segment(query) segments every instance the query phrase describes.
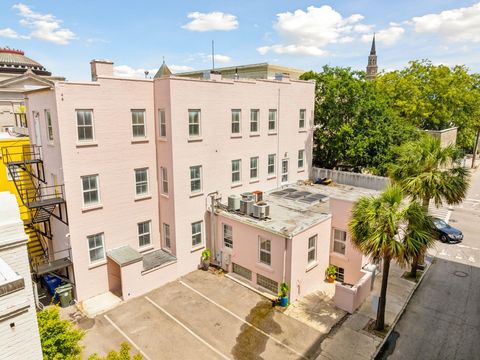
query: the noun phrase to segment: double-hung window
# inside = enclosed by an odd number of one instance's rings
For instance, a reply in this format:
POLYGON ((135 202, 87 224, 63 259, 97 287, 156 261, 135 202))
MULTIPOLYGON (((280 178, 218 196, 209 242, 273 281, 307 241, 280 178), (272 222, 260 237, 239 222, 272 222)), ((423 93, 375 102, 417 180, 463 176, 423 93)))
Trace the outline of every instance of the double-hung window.
POLYGON ((189 122, 189 137, 198 137, 201 135, 200 130, 200 121, 201 111, 199 110, 188 110, 189 122))
POLYGON ((191 224, 192 238, 192 247, 194 247, 198 246, 202 244, 202 221, 198 221, 191 224))
POLYGON ((337 229, 334 229, 333 236, 333 252, 345 255, 346 241, 347 234, 345 231, 337 229))
POLYGON ((269 154, 268 157, 268 175, 270 176, 275 174, 276 172, 275 166, 276 164, 276 154, 269 154))
POLYGON ((223 243, 224 247, 233 248, 233 237, 232 226, 231 226, 227 224, 223 224, 223 243))
POLYGON ((141 222, 137 224, 138 230, 139 247, 143 247, 147 246, 151 244, 151 230, 150 232, 151 225, 151 221, 144 221, 146 222, 141 222))
POLYGON ((49 143, 53 143, 54 139, 53 126, 51 116, 51 114, 49 110, 45 110, 45 119, 46 123, 47 135, 49 143))
POLYGON ((104 239, 104 235, 103 233, 100 233, 88 236, 87 236, 89 252, 89 257, 90 263, 94 263, 105 259, 104 239))
POLYGON ((317 235, 313 236, 308 239, 308 254, 307 256, 308 260, 308 264, 314 263, 316 261, 317 257, 317 235))
POLYGON ((240 134, 241 128, 241 110, 237 109, 235 109, 231 111, 231 133, 234 134, 240 134))
POLYGON ((98 175, 90 175, 86 176, 82 176, 81 179, 82 184, 83 202, 83 207, 87 207, 99 204, 100 200, 99 187, 98 179, 98 175))
POLYGON ((93 112, 92 110, 76 110, 77 124, 77 140, 80 142, 93 142, 94 140, 93 112))
POLYGON ((241 160, 233 160, 232 163, 232 183, 239 183, 241 180, 241 160))
POLYGON ((146 136, 145 112, 145 111, 146 110, 133 110, 131 111, 132 121, 132 132, 133 138, 145 138, 146 136))
POLYGON ((306 110, 304 109, 300 109, 299 114, 299 128, 301 129, 305 129, 305 124, 306 110))
POLYGON ((262 263, 270 266, 271 264, 271 240, 265 239, 261 237, 259 239, 259 261, 262 263))
POLYGON ((149 191, 148 170, 148 168, 144 168, 140 169, 135 169, 135 193, 137 197, 139 196, 143 196, 148 195, 149 191))
POLYGON ((202 191, 202 166, 194 166, 190 167, 190 178, 191 192, 193 193, 197 193, 202 191))
POLYGON ((170 228, 169 224, 163 223, 163 234, 164 246, 169 249, 171 248, 170 232, 170 228))
POLYGON ((253 180, 258 179, 258 157, 251 157, 250 160, 250 179, 253 180))
POLYGON ((299 150, 298 153, 298 169, 303 169, 304 167, 304 158, 305 150, 299 150))
POLYGON ((276 125, 277 119, 277 110, 275 109, 270 109, 269 112, 268 129, 271 133, 272 132, 276 131, 277 127, 277 123, 276 125))
POLYGON ((166 137, 167 135, 166 128, 166 124, 165 111, 162 109, 161 108, 158 112, 159 128, 159 136, 162 137, 166 137))
POLYGON ((259 110, 257 109, 251 109, 250 124, 250 132, 255 133, 257 133, 259 130, 259 110))
POLYGON ((168 177, 167 168, 165 167, 161 167, 161 189, 163 194, 167 195, 168 193, 168 177))

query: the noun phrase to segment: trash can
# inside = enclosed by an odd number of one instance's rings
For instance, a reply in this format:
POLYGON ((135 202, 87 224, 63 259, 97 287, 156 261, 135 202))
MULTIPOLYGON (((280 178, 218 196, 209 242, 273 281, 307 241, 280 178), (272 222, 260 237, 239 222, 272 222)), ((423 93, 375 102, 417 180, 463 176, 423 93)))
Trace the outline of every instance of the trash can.
POLYGON ((66 284, 61 286, 59 286, 56 290, 58 298, 59 296, 61 307, 63 307, 64 308, 70 306, 73 297, 72 294, 72 290, 73 286, 70 284, 66 284))

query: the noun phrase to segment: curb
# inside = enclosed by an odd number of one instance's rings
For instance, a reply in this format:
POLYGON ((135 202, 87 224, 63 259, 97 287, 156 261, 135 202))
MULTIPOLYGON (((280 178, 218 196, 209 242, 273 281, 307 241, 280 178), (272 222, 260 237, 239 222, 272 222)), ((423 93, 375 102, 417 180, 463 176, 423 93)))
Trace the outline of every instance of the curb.
POLYGON ((411 299, 413 295, 423 280, 431 266, 432 266, 433 262, 436 258, 436 256, 434 256, 431 263, 427 265, 427 266, 419 280, 415 285, 406 300, 400 311, 395 318, 383 340, 379 345, 374 353, 371 358, 373 360, 377 357, 386 344, 393 330, 403 314, 411 299))

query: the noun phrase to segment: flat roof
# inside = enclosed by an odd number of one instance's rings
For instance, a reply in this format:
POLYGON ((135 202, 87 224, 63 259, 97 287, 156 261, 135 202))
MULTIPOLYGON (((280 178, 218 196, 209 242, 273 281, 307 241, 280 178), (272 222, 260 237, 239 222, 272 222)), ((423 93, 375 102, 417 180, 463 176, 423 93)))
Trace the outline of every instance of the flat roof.
POLYGON ((359 199, 361 196, 378 194, 378 191, 341 184, 319 185, 288 185, 263 193, 263 201, 270 205, 269 218, 262 220, 236 212, 228 211, 226 207, 217 209, 218 214, 281 236, 295 236, 310 228, 315 225, 319 224, 331 217, 330 203, 330 199, 340 199, 353 202, 359 199))
MULTIPOLYGON (((235 66, 221 67, 216 67, 214 71, 233 71, 237 69, 240 70, 252 68, 265 67, 279 70, 284 71, 290 71, 300 73, 304 73, 307 71, 300 69, 294 68, 268 63, 257 63, 253 64, 248 64, 235 66)), ((193 70, 185 72, 175 73, 175 75, 183 76, 187 75, 200 74, 210 71, 213 69, 204 69, 202 70, 193 70)))

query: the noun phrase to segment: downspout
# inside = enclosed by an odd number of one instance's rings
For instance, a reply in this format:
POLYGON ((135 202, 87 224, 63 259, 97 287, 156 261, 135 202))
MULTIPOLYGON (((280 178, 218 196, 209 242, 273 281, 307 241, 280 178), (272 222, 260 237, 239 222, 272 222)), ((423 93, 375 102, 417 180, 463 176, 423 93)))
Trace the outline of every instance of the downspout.
POLYGON ((277 188, 279 188, 281 183, 282 169, 282 161, 280 158, 280 92, 280 88, 278 88, 277 99, 277 158, 277 165, 281 164, 277 168, 277 188))
POLYGON ((211 226, 211 246, 213 257, 213 262, 210 258, 210 262, 215 264, 216 265, 218 264, 217 260, 216 247, 216 239, 215 208, 215 202, 216 200, 214 195, 218 195, 218 191, 217 191, 207 194, 207 197, 210 197, 211 203, 210 228, 211 226))

